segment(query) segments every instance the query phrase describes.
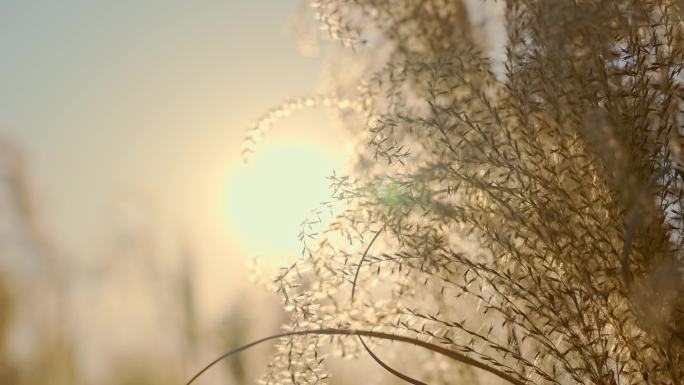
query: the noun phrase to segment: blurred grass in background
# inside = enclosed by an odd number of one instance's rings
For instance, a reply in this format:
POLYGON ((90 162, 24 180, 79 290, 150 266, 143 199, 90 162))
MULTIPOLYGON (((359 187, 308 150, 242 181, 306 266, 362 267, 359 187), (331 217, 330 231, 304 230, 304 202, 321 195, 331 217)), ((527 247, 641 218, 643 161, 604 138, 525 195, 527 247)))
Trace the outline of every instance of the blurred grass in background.
MULTIPOLYGON (((282 320, 275 300, 267 293, 256 288, 240 295, 244 303, 226 307, 224 321, 216 325, 197 318, 196 274, 193 265, 197 258, 188 246, 181 244, 173 253, 179 254, 181 263, 175 271, 154 266, 155 262, 170 257, 154 258, 159 251, 151 239, 141 236, 136 243, 112 246, 113 250, 104 250, 101 267, 76 266, 74 259, 61 254, 41 230, 40 210, 35 205, 25 177, 26 167, 20 151, 5 142, 0 147, 0 355, 0 385, 42 384, 59 385, 76 384, 149 385, 182 383, 201 362, 226 346, 241 344, 258 333, 275 330, 282 320), (112 325, 111 319, 102 319, 101 305, 109 308, 108 314, 119 313, 117 329, 107 334, 107 325, 112 325), (249 306, 252 300, 265 306, 249 306), (127 252, 110 257, 123 250, 127 252)), ((205 383, 239 384, 251 382, 263 368, 263 358, 270 348, 265 348, 225 363, 225 370, 207 379, 205 383)))

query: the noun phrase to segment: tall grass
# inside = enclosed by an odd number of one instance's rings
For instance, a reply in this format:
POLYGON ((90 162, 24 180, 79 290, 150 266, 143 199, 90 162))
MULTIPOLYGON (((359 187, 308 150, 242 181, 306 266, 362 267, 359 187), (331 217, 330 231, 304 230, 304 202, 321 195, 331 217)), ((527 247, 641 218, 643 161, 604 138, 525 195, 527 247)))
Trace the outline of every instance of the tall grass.
POLYGON ((325 230, 309 234, 308 223, 303 225, 304 255, 275 278, 274 285, 291 317, 261 383, 320 384, 329 379, 323 360, 327 354, 354 357, 369 353, 389 370, 412 383, 492 383, 497 381, 518 384, 684 384, 683 198, 684 194, 682 88, 683 10, 678 2, 661 0, 505 1, 507 39, 505 73, 497 77, 462 1, 430 0, 383 1, 371 0, 318 0, 311 3, 323 25, 333 37, 363 54, 380 43, 393 45, 385 64, 369 75, 357 94, 343 96, 361 107, 368 147, 359 150, 352 175, 331 177, 334 198, 346 204, 325 230), (382 340, 409 341, 424 349, 409 350, 382 340), (395 352, 390 364, 381 360, 382 353, 395 352))

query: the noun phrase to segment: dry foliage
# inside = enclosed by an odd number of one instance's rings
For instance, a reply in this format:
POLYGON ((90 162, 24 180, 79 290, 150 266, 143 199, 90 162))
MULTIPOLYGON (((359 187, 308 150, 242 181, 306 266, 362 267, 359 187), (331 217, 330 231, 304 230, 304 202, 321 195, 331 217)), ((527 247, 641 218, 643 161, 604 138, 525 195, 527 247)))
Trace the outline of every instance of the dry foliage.
POLYGON ((674 1, 603 0, 548 1, 522 0, 505 2, 508 39, 504 74, 495 77, 460 0, 321 0, 312 2, 322 23, 334 38, 364 54, 365 36, 376 35, 393 46, 384 66, 368 76, 358 93, 343 100, 365 116, 368 147, 359 152, 352 176, 332 176, 334 198, 347 204, 322 231, 316 230, 316 218, 303 224, 303 256, 274 280, 291 318, 264 379, 264 384, 325 384, 324 352, 350 357, 366 353, 360 340, 379 353, 383 339, 414 342, 447 351, 404 354, 402 344, 390 345, 397 354, 388 369, 401 367, 409 382, 450 383, 585 384, 684 384, 683 184, 684 128, 682 75, 684 10, 674 1))

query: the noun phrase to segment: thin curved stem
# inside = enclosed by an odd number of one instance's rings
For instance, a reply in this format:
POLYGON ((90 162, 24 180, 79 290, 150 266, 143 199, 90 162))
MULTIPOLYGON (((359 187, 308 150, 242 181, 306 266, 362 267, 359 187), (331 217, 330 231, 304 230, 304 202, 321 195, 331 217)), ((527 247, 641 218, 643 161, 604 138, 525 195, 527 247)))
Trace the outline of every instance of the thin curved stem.
MULTIPOLYGON (((361 336, 358 337, 358 338, 366 351, 380 366, 395 376, 405 381, 415 385, 428 385, 424 383, 400 372, 391 367, 384 362, 366 345, 361 336)), ((385 228, 384 227, 377 231, 365 250, 357 267, 352 285, 351 302, 353 303, 357 281, 362 266, 370 249, 385 228)))
POLYGON ((384 227, 378 230, 370 242, 365 250, 359 263, 356 270, 354 278, 352 284, 351 301, 353 302, 355 294, 355 290, 357 285, 357 281, 362 265, 365 260, 368 253, 370 249, 384 229, 386 228, 384 227))
POLYGON ((507 373, 459 353, 452 351, 441 346, 423 341, 415 338, 387 333, 364 330, 325 328, 323 329, 315 329, 286 332, 265 337, 247 344, 225 353, 220 356, 207 365, 193 376, 185 385, 190 385, 205 372, 223 359, 265 342, 284 337, 310 335, 355 336, 360 336, 409 343, 442 355, 462 363, 479 368, 509 382, 514 385, 526 385, 527 382, 518 379, 507 373))
POLYGON ((409 383, 416 385, 427 385, 426 383, 422 382, 400 372, 391 367, 384 362, 375 354, 370 349, 363 340, 361 336, 358 336, 359 340, 369 355, 383 368, 395 376, 409 383))

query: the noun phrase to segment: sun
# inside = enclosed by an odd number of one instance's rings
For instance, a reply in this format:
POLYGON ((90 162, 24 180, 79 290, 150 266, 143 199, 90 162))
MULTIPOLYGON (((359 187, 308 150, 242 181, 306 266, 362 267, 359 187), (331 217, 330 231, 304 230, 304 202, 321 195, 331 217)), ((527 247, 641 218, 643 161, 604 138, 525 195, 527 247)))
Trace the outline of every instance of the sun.
POLYGON ((276 143, 264 148, 260 148, 247 165, 242 165, 233 172, 228 181, 225 200, 228 219, 234 229, 246 239, 250 252, 271 261, 300 254, 301 246, 298 238, 301 223, 313 209, 317 208, 321 202, 331 200, 328 177, 343 166, 334 154, 313 143, 289 141, 276 143))

